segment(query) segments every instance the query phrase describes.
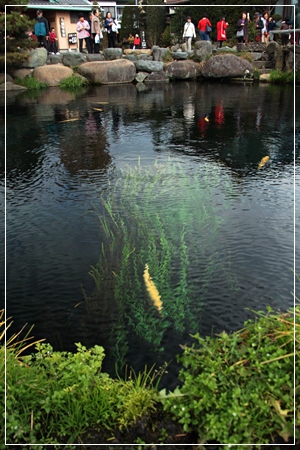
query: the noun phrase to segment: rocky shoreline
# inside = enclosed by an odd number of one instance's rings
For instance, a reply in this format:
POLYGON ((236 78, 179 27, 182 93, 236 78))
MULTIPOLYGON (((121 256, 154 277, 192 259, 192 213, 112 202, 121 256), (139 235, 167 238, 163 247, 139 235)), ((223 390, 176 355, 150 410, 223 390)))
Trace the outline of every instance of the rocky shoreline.
POLYGON ((283 47, 273 41, 267 46, 261 43, 239 44, 233 48, 225 47, 220 49, 213 46, 210 41, 197 41, 192 52, 185 52, 185 45, 178 45, 168 49, 155 46, 151 49, 139 50, 133 50, 117 48, 108 48, 98 54, 85 54, 77 52, 66 52, 59 55, 48 55, 44 48, 33 49, 28 54, 28 58, 21 69, 13 71, 6 76, 6 84, 4 74, 0 74, 0 90, 17 90, 26 88, 15 83, 15 79, 22 79, 32 76, 48 86, 59 86, 63 80, 73 75, 91 84, 111 84, 136 83, 142 85, 155 82, 166 83, 172 80, 209 79, 244 79, 262 81, 268 81, 269 73, 275 69, 285 71, 294 69, 298 71, 300 67, 300 46, 296 45, 294 59, 294 47, 283 47))

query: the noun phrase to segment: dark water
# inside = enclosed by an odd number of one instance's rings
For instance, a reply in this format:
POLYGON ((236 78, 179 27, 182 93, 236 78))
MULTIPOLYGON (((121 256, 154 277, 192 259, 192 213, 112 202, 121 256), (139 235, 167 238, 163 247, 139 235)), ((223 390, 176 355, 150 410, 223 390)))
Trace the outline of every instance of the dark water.
MULTIPOLYGON (((139 93, 134 85, 91 87, 75 95, 53 88, 38 94, 11 94, 7 95, 6 140, 7 275, 6 304, 7 314, 14 318, 14 331, 27 322, 34 325, 35 338, 45 337, 57 349, 74 350, 74 341, 90 346, 99 343, 106 348, 106 369, 113 373, 115 361, 120 368, 125 362, 139 369, 156 361, 160 364, 173 358, 181 351, 179 345, 190 341, 189 334, 199 330, 201 334, 239 329, 251 314, 248 309, 264 309, 267 305, 284 310, 293 304, 294 224, 294 156, 296 164, 296 196, 299 192, 299 102, 296 108, 296 138, 294 155, 294 88, 263 85, 181 82, 163 86, 156 86, 139 93), (151 302, 144 287, 143 274, 146 262, 163 302, 163 315, 151 302), (115 226, 103 202, 111 202, 112 214, 124 222, 125 233, 115 226), (95 291, 95 283, 89 272, 98 262, 101 275, 101 287, 95 291), (115 236, 107 238, 100 225, 99 218, 104 220, 115 236), (265 155, 271 158, 263 168, 258 169, 259 162, 265 155), (128 263, 123 248, 128 239, 128 263), (171 275, 165 280, 164 270, 171 275)), ((4 112, 1 116, 1 140, 4 145, 4 112)), ((172 367, 168 382, 173 384, 175 377, 172 367)), ((4 156, 1 163, 4 187, 4 156)))

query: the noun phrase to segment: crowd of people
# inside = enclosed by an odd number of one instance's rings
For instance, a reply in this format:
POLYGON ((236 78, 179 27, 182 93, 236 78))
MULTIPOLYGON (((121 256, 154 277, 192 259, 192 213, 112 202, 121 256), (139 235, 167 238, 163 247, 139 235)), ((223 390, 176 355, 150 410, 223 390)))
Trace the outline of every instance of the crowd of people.
MULTIPOLYGON (((252 22, 255 28, 255 41, 265 43, 268 45, 270 41, 274 39, 274 35, 272 32, 276 27, 276 23, 272 16, 269 15, 268 11, 266 11, 262 14, 255 12, 251 22, 250 13, 242 12, 240 18, 234 26, 234 35, 239 43, 247 43, 249 40, 249 24, 252 22)), ((210 35, 212 28, 212 24, 207 14, 203 14, 202 18, 198 22, 197 28, 199 32, 200 40, 209 41, 211 40, 210 35)), ((185 41, 187 47, 187 51, 191 51, 191 47, 192 39, 197 37, 195 27, 190 16, 188 16, 183 29, 183 38, 185 41)), ((230 25, 222 15, 216 25, 216 39, 219 43, 219 47, 222 47, 223 42, 227 40, 226 28, 230 25)), ((281 41, 282 45, 287 45, 290 38, 291 44, 295 43, 299 44, 299 33, 296 33, 294 37, 292 32, 290 37, 288 33, 281 35, 281 41)), ((280 30, 287 30, 293 28, 293 24, 287 17, 281 22, 280 30)))

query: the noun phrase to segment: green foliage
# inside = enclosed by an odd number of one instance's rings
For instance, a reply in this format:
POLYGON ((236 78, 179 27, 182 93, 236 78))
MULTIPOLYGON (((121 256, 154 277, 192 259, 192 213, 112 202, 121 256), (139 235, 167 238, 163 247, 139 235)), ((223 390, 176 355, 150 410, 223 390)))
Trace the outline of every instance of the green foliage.
MULTIPOLYGON (((163 164, 156 163, 152 166, 143 166, 139 163, 138 167, 125 169, 115 174, 116 180, 114 186, 103 191, 101 199, 103 207, 98 215, 103 237, 99 260, 89 273, 94 279, 95 289, 92 295, 86 298, 87 315, 95 318, 104 312, 119 319, 110 332, 114 356, 118 369, 125 365, 129 336, 136 335, 155 351, 163 351, 162 341, 169 327, 181 334, 187 329, 196 332, 199 328, 199 320, 205 295, 216 274, 225 276, 228 281, 229 276, 214 249, 217 241, 219 228, 222 220, 213 207, 212 199, 215 189, 220 183, 218 173, 199 169, 187 177, 181 166, 170 160, 163 164), (147 290, 144 279, 145 264, 149 265, 149 272, 162 301, 162 311, 158 311, 147 290), (198 269, 202 265, 201 278, 195 287, 195 273, 198 269), (200 236, 195 245, 195 235, 200 236)), ((228 287, 231 291, 236 285, 236 280, 228 287)))
POLYGON ((151 48, 154 45, 159 45, 162 38, 162 34, 163 34, 166 27, 166 18, 167 8, 163 7, 161 0, 151 0, 149 3, 150 6, 143 6, 146 14, 146 36, 147 46, 151 48))
MULTIPOLYGON (((203 443, 211 440, 226 444, 256 444, 271 443, 278 435, 286 441, 293 436, 294 400, 294 311, 291 310, 284 314, 276 314, 268 307, 268 313, 256 312, 257 318, 246 322, 242 330, 229 334, 224 332, 216 337, 201 338, 197 333, 194 337, 197 342, 190 347, 183 346, 184 353, 178 358, 185 368, 180 371, 179 377, 183 384, 181 388, 168 395, 163 390, 160 397, 164 404, 164 409, 170 411, 183 425, 186 431, 195 430, 201 438, 203 443)), ((295 308, 296 316, 296 356, 300 354, 299 337, 298 333, 300 324, 300 306, 295 308)), ((300 425, 300 407, 297 401, 297 425, 300 425)), ((299 393, 299 370, 296 372, 296 388, 299 393)))
POLYGON ((162 34, 160 41, 160 46, 165 48, 171 46, 172 44, 172 37, 170 32, 170 28, 171 27, 167 26, 162 34))
MULTIPOLYGON (((32 30, 35 22, 30 20, 24 13, 24 8, 16 7, 11 9, 11 11, 6 14, 6 31, 5 28, 5 14, 0 12, 0 54, 4 56, 5 50, 5 35, 6 37, 7 67, 8 71, 12 69, 21 67, 23 62, 26 60, 27 56, 25 50, 36 47, 36 43, 33 42, 26 33, 28 30, 32 30)), ((0 62, 0 70, 4 70, 5 64, 4 57, 1 55, 0 62)))
POLYGON ((75 74, 72 74, 72 75, 68 77, 61 81, 60 86, 62 89, 71 90, 75 90, 79 89, 88 84, 88 81, 75 74))
POLYGON ((47 88, 47 84, 39 81, 35 78, 32 76, 22 79, 18 77, 15 81, 15 83, 26 87, 27 89, 32 90, 38 90, 47 88))
POLYGON ((163 61, 165 63, 172 62, 173 60, 172 53, 169 51, 168 50, 164 56, 163 61))
POLYGON ((290 70, 284 72, 280 70, 273 70, 270 74, 270 82, 276 84, 293 84, 294 82, 294 72, 290 70))
POLYGON ((131 32, 133 36, 135 32, 139 32, 135 28, 136 23, 136 19, 137 15, 139 21, 139 9, 136 7, 134 7, 135 3, 134 0, 129 0, 126 4, 123 10, 122 19, 122 21, 120 33, 120 38, 122 42, 125 37, 126 40, 131 32))

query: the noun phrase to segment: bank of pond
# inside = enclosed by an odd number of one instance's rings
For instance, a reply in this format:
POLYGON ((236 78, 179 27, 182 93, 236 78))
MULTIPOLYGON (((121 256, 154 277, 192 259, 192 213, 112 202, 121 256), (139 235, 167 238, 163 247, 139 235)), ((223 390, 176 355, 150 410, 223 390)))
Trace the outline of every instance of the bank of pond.
MULTIPOLYGON (((253 319, 246 321, 242 330, 203 337, 195 333, 192 346, 182 345, 182 352, 177 358, 181 366, 178 385, 172 392, 160 388, 160 383, 168 369, 168 362, 160 367, 145 367, 144 371, 137 373, 128 367, 114 379, 101 370, 106 351, 98 344, 89 349, 77 342, 77 353, 54 351, 50 344, 31 338, 31 329, 24 335, 24 330, 9 336, 10 320, 4 321, 4 310, 0 314, 1 334, 1 355, 3 362, 6 355, 6 393, 4 379, 4 364, 1 365, 1 388, 2 410, 4 410, 4 398, 6 394, 6 444, 30 445, 57 444, 86 444, 106 444, 107 448, 114 448, 118 444, 155 444, 181 445, 210 444, 238 444, 241 450, 251 443, 256 449, 262 444, 290 444, 299 439, 300 414, 299 397, 299 366, 293 366, 300 353, 299 330, 300 322, 300 305, 285 312, 276 312, 270 308, 265 311, 252 311, 253 319), (6 354, 4 344, 5 329, 7 331, 6 354)), ((4 448, 4 427, 2 427, 0 448, 4 448)))
POLYGON ((39 48, 28 51, 28 58, 21 68, 8 70, 7 77, 0 77, 0 90, 15 90, 24 88, 35 89, 51 86, 60 86, 66 88, 76 88, 88 84, 111 84, 136 83, 140 91, 149 83, 167 83, 174 80, 222 80, 271 82, 285 84, 294 82, 294 68, 296 75, 296 84, 300 79, 300 46, 283 47, 276 42, 272 42, 268 45, 260 43, 239 44, 233 47, 215 48, 210 41, 197 41, 194 48, 190 53, 178 45, 173 48, 162 48, 155 46, 151 49, 139 50, 123 50, 119 48, 108 48, 98 54, 85 54, 77 52, 67 52, 57 55, 48 55, 44 48, 39 48))

